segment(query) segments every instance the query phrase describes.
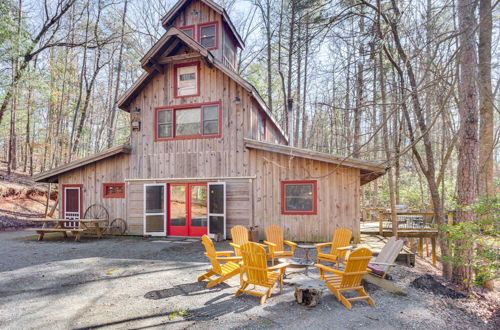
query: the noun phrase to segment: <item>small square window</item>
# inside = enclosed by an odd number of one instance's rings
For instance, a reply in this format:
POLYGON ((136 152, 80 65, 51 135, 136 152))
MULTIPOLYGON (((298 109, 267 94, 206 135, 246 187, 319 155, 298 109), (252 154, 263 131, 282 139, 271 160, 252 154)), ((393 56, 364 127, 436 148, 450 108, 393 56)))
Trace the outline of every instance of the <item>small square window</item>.
POLYGON ((317 182, 313 180, 308 181, 282 181, 282 214, 293 214, 302 215, 311 214, 309 215, 317 214, 317 182))
POLYGON ((199 30, 198 34, 198 38, 201 45, 209 50, 218 48, 218 35, 217 37, 218 30, 218 26, 217 22, 209 22, 211 23, 206 23, 198 25, 199 30))
POLYGON ((103 198, 124 198, 125 196, 125 184, 123 183, 104 183, 103 186, 103 198))

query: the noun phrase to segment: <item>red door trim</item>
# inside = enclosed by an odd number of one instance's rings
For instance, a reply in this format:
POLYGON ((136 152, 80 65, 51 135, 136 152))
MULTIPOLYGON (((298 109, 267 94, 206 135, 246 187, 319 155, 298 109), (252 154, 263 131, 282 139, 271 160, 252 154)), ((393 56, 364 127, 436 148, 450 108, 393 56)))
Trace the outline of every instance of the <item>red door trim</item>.
POLYGON ((66 210, 65 209, 65 188, 79 188, 80 192, 79 194, 80 196, 80 203, 79 208, 80 218, 83 218, 83 184, 63 184, 62 187, 62 218, 65 219, 65 214, 66 210))
MULTIPOLYGON (((191 187, 196 186, 207 186, 207 183, 172 183, 167 185, 168 195, 167 193, 168 198, 167 205, 168 209, 167 218, 167 229, 168 235, 173 236, 191 236, 198 237, 208 233, 208 227, 196 227, 195 233, 193 233, 192 221, 191 206, 191 187), (171 198, 170 187, 173 186, 186 186, 186 221, 185 230, 187 231, 185 235, 173 234, 172 235, 171 217, 171 204, 170 202, 171 198), (205 228, 200 232, 201 228, 205 228)), ((207 222, 208 220, 208 204, 207 206, 207 222)), ((207 197, 207 203, 208 201, 208 195, 207 197)))

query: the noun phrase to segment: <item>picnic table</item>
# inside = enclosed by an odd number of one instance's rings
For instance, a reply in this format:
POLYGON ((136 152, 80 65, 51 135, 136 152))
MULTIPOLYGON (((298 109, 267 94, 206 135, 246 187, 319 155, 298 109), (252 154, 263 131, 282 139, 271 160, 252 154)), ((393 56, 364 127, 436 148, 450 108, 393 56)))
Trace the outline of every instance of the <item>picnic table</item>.
POLYGON ((42 222, 43 224, 41 228, 28 228, 27 230, 34 231, 39 235, 38 238, 39 241, 43 240, 44 234, 54 232, 61 232, 66 238, 69 231, 75 236, 75 241, 80 241, 80 235, 83 233, 92 233, 96 234, 98 238, 102 238, 103 233, 106 228, 105 224, 109 221, 106 219, 31 219, 28 221, 37 222, 42 222))

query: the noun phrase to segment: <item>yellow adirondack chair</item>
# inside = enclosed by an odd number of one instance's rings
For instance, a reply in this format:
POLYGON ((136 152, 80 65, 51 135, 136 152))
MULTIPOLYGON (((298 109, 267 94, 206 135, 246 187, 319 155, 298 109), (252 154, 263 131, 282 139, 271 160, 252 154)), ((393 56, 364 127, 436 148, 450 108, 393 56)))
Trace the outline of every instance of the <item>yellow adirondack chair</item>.
MULTIPOLYGON (((234 249, 235 256, 241 256, 240 247, 245 244, 249 242, 249 233, 247 228, 243 226, 239 225, 236 226, 234 226, 231 230, 231 234, 233 242, 228 244, 234 249)), ((255 243, 263 247, 266 247, 266 245, 258 243, 255 243)), ((270 254, 269 253, 268 258, 270 258, 270 254)))
POLYGON ((280 294, 282 294, 283 280, 283 275, 288 264, 284 263, 270 267, 267 266, 267 255, 265 249, 259 244, 253 242, 249 242, 243 245, 242 245, 240 250, 242 254, 243 260, 240 277, 240 288, 236 291, 235 296, 239 296, 241 293, 245 293, 261 297, 260 304, 263 304, 267 298, 271 296, 272 290, 279 280, 280 284, 280 294), (262 293, 257 291, 246 290, 249 285, 260 286, 267 288, 266 292, 262 293))
POLYGON ((284 240, 284 233, 282 228, 276 225, 272 225, 265 228, 266 239, 264 242, 269 248, 269 253, 272 259, 272 265, 274 265, 275 258, 286 257, 293 257, 295 249, 297 244, 290 241, 284 240), (289 246, 291 250, 285 250, 285 244, 289 246))
POLYGON ((361 284, 361 280, 365 274, 369 273, 367 267, 373 253, 368 249, 364 248, 360 248, 350 253, 346 263, 345 270, 342 271, 325 266, 325 265, 318 264, 314 265, 320 269, 320 277, 325 280, 326 284, 329 289, 346 308, 351 309, 352 307, 350 301, 365 300, 373 307, 375 306, 375 302, 366 292, 361 284), (341 293, 352 290, 355 291, 360 295, 357 297, 347 298, 341 293), (333 275, 325 275, 325 272, 333 273, 333 275))
POLYGON ((234 248, 234 251, 236 256, 241 256, 240 247, 245 244, 249 242, 249 233, 247 228, 243 226, 239 225, 232 227, 231 229, 232 243, 228 243, 234 248))
POLYGON ((212 241, 207 235, 202 235, 202 243, 205 247, 206 252, 205 255, 209 258, 212 268, 206 273, 198 277, 198 282, 208 279, 209 281, 206 288, 210 288, 221 283, 230 278, 240 273, 241 268, 239 264, 234 261, 241 261, 242 258, 237 256, 235 257, 231 257, 232 251, 216 251, 214 245, 212 241), (215 275, 218 275, 219 277, 212 279, 210 278, 215 275), (222 265, 221 262, 226 262, 222 265))
POLYGON ((339 259, 345 259, 346 254, 348 249, 350 249, 349 243, 352 237, 352 233, 349 229, 343 228, 335 230, 333 237, 332 242, 316 244, 315 245, 317 249, 317 263, 320 263, 321 260, 332 262, 338 264, 339 259), (327 246, 331 246, 330 253, 323 253, 322 248, 327 246))

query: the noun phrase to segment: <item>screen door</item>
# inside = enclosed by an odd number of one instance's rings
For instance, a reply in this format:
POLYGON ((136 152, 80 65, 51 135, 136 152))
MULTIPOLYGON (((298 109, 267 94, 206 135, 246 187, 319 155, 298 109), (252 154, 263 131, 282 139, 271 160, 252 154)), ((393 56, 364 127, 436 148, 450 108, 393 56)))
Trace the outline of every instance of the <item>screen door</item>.
POLYGON ((144 205, 145 209, 144 214, 144 234, 155 236, 166 236, 166 184, 144 184, 144 205))
POLYGON ((226 186, 225 182, 218 182, 216 183, 208 183, 208 188, 209 192, 208 197, 208 219, 209 217, 208 225, 208 229, 209 237, 215 237, 216 234, 221 234, 224 239, 226 239, 226 186))

